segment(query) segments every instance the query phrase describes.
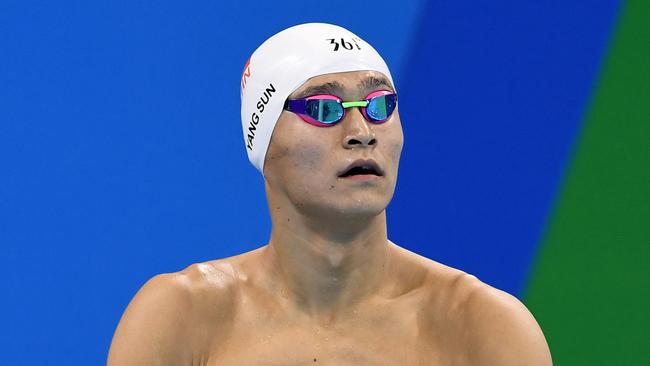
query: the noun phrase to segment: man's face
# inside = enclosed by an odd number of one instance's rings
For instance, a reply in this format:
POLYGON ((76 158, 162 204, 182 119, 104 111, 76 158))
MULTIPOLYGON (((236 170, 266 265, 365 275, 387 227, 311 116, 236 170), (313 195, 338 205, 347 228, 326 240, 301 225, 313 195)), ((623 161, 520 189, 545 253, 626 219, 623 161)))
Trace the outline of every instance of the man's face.
MULTIPOLYGON (((267 184, 267 195, 284 195, 303 215, 322 218, 374 216, 382 212, 391 200, 396 183, 399 160, 403 144, 403 134, 397 107, 386 122, 379 124, 368 122, 359 109, 354 107, 346 109, 344 118, 336 125, 329 127, 318 127, 303 121, 298 115, 288 111, 283 111, 275 127, 266 157, 264 173, 267 184), (364 175, 340 176, 357 160, 374 161, 382 176, 364 175)), ((344 101, 363 101, 367 95, 376 90, 393 90, 387 78, 377 71, 358 71, 317 76, 307 81, 288 98, 291 99, 302 98, 317 94, 334 94, 344 101)))

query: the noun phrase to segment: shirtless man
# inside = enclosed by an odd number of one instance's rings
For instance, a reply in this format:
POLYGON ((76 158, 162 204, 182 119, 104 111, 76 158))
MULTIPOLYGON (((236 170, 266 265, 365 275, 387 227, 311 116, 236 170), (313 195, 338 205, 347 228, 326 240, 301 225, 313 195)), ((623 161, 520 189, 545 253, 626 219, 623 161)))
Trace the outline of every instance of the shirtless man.
POLYGON ((371 46, 345 29, 327 24, 306 24, 287 29, 266 41, 251 57, 242 78, 242 125, 250 160, 263 173, 272 222, 272 233, 268 245, 237 256, 192 265, 178 273, 156 275, 143 286, 128 306, 115 332, 108 358, 108 366, 155 365, 265 366, 314 365, 350 366, 403 365, 460 365, 547 366, 553 363, 542 331, 529 311, 515 297, 484 284, 475 277, 405 250, 387 239, 386 208, 394 192, 403 139, 394 85, 385 63, 371 46))

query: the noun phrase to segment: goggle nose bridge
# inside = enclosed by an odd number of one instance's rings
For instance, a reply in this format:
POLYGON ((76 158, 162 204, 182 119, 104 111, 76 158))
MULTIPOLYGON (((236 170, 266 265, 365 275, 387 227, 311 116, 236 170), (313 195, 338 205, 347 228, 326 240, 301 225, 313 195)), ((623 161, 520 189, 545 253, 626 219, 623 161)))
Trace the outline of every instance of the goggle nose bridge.
POLYGON ((368 107, 366 106, 370 103, 367 101, 351 101, 349 102, 341 102, 341 104, 343 108, 360 107, 368 107))

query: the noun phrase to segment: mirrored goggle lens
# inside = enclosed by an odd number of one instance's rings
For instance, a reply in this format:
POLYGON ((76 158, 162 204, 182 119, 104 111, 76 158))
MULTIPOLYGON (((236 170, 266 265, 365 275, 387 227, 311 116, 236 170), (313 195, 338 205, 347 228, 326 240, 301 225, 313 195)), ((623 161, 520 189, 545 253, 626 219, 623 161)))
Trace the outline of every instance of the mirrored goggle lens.
POLYGON ((370 99, 368 106, 366 108, 366 112, 368 116, 372 119, 376 121, 381 121, 387 119, 393 112, 395 108, 396 104, 396 94, 390 94, 388 95, 378 96, 370 99))
POLYGON ((318 121, 324 123, 334 123, 341 119, 344 113, 342 105, 338 101, 334 100, 322 99, 317 100, 308 100, 306 106, 305 110, 305 114, 318 121))

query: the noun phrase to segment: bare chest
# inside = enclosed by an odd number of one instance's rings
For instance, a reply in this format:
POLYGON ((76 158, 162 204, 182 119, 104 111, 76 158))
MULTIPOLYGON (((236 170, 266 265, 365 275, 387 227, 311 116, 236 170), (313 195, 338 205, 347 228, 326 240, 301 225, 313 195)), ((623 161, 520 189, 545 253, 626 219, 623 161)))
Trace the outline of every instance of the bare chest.
POLYGON ((273 318, 270 314, 250 314, 252 317, 241 317, 231 330, 226 340, 212 349, 207 365, 212 366, 225 365, 278 366, 306 365, 367 366, 398 365, 403 366, 440 364, 429 338, 421 334, 417 312, 396 308, 387 307, 383 309, 374 309, 332 326, 317 326, 302 322, 295 319, 282 317, 273 318))
POLYGON ((426 347, 421 346, 415 337, 400 337, 396 333, 386 332, 385 329, 354 331, 347 333, 306 331, 302 329, 285 329, 271 332, 260 331, 234 335, 228 341, 225 347, 221 347, 218 352, 212 353, 208 365, 212 366, 221 365, 287 366, 294 365, 335 365, 339 366, 352 365, 378 366, 383 365, 418 365, 426 353, 426 347))

